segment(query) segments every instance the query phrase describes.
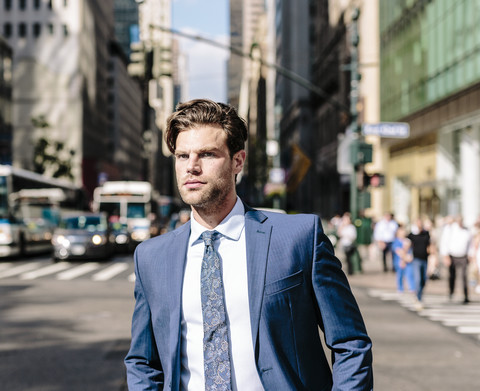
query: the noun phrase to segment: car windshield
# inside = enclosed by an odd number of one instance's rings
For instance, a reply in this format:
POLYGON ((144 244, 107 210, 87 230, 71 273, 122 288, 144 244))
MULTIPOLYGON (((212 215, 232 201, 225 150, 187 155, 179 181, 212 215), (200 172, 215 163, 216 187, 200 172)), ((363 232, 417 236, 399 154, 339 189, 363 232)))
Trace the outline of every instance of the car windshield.
POLYGON ((106 222, 104 218, 100 216, 77 216, 73 217, 64 218, 60 224, 60 228, 78 230, 97 231, 106 229, 106 222))

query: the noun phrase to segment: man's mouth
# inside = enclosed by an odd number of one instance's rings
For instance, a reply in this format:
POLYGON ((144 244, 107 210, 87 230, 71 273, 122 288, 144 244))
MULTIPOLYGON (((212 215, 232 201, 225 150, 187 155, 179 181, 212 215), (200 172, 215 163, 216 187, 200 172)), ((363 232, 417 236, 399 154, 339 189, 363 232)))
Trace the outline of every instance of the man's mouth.
POLYGON ((204 185, 204 182, 197 180, 189 180, 185 182, 184 185, 187 189, 197 189, 204 185))

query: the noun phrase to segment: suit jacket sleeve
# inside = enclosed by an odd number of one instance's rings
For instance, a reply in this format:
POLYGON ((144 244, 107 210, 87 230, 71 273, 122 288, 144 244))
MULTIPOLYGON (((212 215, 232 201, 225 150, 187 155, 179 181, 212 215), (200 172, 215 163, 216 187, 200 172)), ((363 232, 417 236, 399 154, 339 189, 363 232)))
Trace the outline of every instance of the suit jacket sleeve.
POLYGON ((369 390, 373 389, 371 341, 367 333, 360 311, 352 293, 346 277, 341 268, 341 264, 335 256, 333 248, 323 231, 318 218, 316 218, 315 231, 314 257, 312 268, 312 281, 327 345, 332 350, 333 376, 333 390, 369 390))
POLYGON ((159 390, 163 389, 164 374, 157 350, 152 325, 150 307, 145 295, 139 271, 138 258, 138 250, 134 255, 136 280, 135 283, 135 305, 132 323, 132 339, 130 349, 125 359, 125 363, 127 371, 127 378, 129 391, 152 390, 159 390))

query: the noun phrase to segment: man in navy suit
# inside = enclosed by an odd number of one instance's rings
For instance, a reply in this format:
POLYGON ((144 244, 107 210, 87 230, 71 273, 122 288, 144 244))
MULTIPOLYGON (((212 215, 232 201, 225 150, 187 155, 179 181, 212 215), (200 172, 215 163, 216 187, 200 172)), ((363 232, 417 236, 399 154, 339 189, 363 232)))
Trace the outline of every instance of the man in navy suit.
POLYGON ((247 130, 245 123, 231 106, 201 99, 179 105, 167 122, 166 141, 175 158, 175 166, 178 188, 183 201, 191 206, 191 220, 178 229, 147 241, 138 246, 135 253, 135 307, 133 316, 131 347, 125 359, 129 389, 134 390, 265 390, 269 391, 302 390, 371 390, 373 386, 371 340, 368 336, 360 312, 341 267, 316 215, 288 215, 251 209, 238 198, 235 189, 236 177, 245 165, 247 130), (208 315, 204 310, 204 259, 220 260, 221 277, 210 284, 221 289, 215 299, 220 304, 215 323, 218 327, 209 341, 206 332, 208 315), (217 354, 221 349, 226 355, 214 355, 216 370, 214 378, 207 366, 211 364, 209 354, 217 354), (331 369, 321 343, 322 333, 326 344, 332 353, 331 369), (204 241, 204 231, 217 231, 212 242, 204 241), (208 350, 206 343, 217 343, 217 348, 208 350), (206 255, 210 247, 214 249, 214 259, 206 255), (214 334, 222 328, 224 334, 214 334))

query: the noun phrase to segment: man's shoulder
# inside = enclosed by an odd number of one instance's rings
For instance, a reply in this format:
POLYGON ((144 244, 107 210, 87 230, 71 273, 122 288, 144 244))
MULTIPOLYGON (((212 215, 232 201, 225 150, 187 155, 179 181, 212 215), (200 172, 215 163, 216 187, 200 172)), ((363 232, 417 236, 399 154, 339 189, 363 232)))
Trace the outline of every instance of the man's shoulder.
POLYGON ((173 245, 175 245, 180 238, 180 234, 184 232, 186 228, 185 226, 181 226, 181 227, 158 236, 149 239, 141 243, 137 247, 137 251, 143 252, 154 251, 158 251, 159 248, 166 247, 173 245))
POLYGON ((251 211, 265 215, 267 218, 271 219, 289 221, 303 221, 307 220, 310 221, 318 218, 318 215, 311 213, 302 213, 288 214, 280 210, 270 209, 257 209, 253 208, 251 211))
POLYGON ((318 223, 318 225, 321 225, 319 216, 315 214, 293 214, 279 213, 274 211, 266 210, 258 210, 252 209, 249 211, 247 211, 246 218, 252 218, 261 222, 265 224, 269 224, 275 227, 283 227, 291 229, 301 229, 302 225, 306 229, 310 229, 318 223))

